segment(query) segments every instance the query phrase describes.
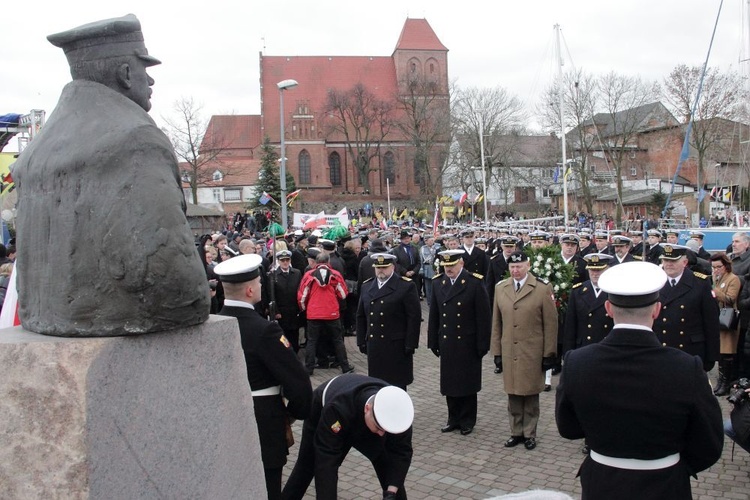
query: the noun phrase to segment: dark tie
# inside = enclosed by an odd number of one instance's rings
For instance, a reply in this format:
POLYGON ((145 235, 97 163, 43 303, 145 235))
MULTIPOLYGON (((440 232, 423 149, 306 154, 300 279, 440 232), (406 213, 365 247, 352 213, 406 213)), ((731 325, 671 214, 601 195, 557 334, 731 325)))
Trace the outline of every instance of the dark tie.
POLYGON ((521 283, 520 282, 516 282, 516 293, 520 291, 521 285, 521 283))
POLYGON ((410 246, 404 246, 405 250, 409 258, 410 262, 410 264, 413 264, 413 259, 410 246))
POLYGON ((671 279, 670 283, 673 288, 676 284, 676 280, 675 279, 671 279))
POLYGON ((595 295, 596 293, 598 296, 599 290, 599 288, 595 287, 594 288, 595 295))

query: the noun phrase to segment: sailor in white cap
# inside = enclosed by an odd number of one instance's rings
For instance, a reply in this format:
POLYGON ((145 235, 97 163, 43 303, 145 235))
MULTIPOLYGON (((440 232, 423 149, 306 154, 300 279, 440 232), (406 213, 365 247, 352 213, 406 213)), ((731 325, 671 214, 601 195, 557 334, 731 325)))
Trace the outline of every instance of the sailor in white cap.
POLYGON ((249 381, 253 397, 253 405, 257 424, 268 497, 280 499, 282 468, 286 464, 288 451, 286 436, 288 423, 287 414, 295 419, 305 419, 309 416, 312 397, 312 386, 304 367, 298 359, 291 344, 277 323, 266 320, 254 307, 261 299, 261 286, 262 258, 259 254, 248 254, 235 257, 217 265, 214 270, 224 285, 225 299, 220 315, 234 317, 238 320, 249 381), (289 400, 285 408, 282 399, 289 400))
POLYGON ((406 499, 404 481, 410 466, 412 455, 411 439, 414 408, 411 399, 403 389, 388 385, 384 380, 357 374, 346 374, 335 377, 314 390, 311 416, 304 422, 298 458, 283 491, 283 499, 298 500, 303 498, 313 478, 315 479, 316 499, 321 500, 336 500, 338 469, 351 448, 355 448, 371 461, 381 485, 384 499, 406 499))
POLYGON ((556 421, 561 436, 568 439, 585 439, 591 451, 579 471, 583 499, 691 499, 690 476, 708 468, 720 458, 723 445, 722 419, 721 410, 706 378, 700 358, 661 345, 651 328, 660 311, 659 293, 667 280, 666 274, 658 266, 643 262, 629 262, 607 269, 599 279, 600 288, 609 295, 605 306, 615 325, 609 335, 598 343, 570 351, 565 355, 565 365, 556 394, 556 421))

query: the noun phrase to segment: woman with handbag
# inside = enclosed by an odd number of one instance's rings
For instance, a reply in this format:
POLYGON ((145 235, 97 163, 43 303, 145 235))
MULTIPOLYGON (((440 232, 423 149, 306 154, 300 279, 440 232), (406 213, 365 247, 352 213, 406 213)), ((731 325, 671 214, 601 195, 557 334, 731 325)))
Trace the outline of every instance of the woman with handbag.
POLYGON ((713 287, 714 294, 720 308, 720 322, 724 323, 720 326, 720 350, 719 375, 714 393, 717 397, 727 395, 731 383, 736 376, 735 371, 735 361, 739 332, 736 303, 741 289, 740 279, 732 271, 732 263, 724 253, 718 253, 709 258, 712 267, 713 287))

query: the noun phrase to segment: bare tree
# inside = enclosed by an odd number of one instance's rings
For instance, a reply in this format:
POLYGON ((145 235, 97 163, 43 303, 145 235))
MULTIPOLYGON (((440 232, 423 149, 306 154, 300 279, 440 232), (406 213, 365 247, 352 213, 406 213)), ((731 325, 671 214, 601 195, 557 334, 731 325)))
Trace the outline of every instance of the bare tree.
POLYGON ((230 145, 228 140, 218 132, 206 130, 208 123, 201 115, 202 106, 194 101, 192 97, 183 97, 174 103, 173 108, 176 116, 172 118, 162 117, 166 125, 163 130, 172 143, 178 160, 187 164, 187 168, 181 173, 181 177, 189 183, 194 204, 198 203, 198 187, 212 181, 214 172, 219 170, 224 178, 237 174, 236 169, 229 167, 228 162, 221 161, 231 155, 228 149, 230 145))
POLYGON ((537 107, 537 112, 546 128, 558 135, 562 133, 566 134, 568 156, 573 160, 570 164, 573 174, 571 178, 578 181, 586 209, 589 214, 594 213, 593 204, 594 198, 592 178, 588 164, 588 155, 594 148, 597 138, 585 125, 590 122, 596 106, 596 79, 579 68, 576 72, 566 73, 563 78, 563 88, 564 124, 561 124, 560 113, 559 84, 555 84, 546 89, 542 101, 537 107))
MULTIPOLYGON (((658 87, 645 82, 638 77, 630 77, 612 72, 598 78, 596 91, 597 101, 603 112, 594 115, 587 125, 588 132, 597 137, 596 146, 600 147, 610 162, 614 171, 617 195, 615 222, 619 228, 622 218, 623 168, 629 155, 637 146, 637 134, 646 128, 656 108, 664 109, 659 103, 655 103, 658 95, 658 87)), ((662 116, 662 122, 667 120, 662 116)))
POLYGON ((510 165, 509 159, 515 147, 513 138, 524 132, 524 110, 521 101, 500 87, 482 89, 474 87, 457 91, 452 108, 452 116, 455 141, 460 155, 453 155, 451 160, 460 162, 453 166, 459 174, 459 179, 465 179, 467 184, 476 178, 471 168, 481 167, 480 127, 482 129, 486 174, 486 184, 505 191, 506 201, 513 188, 513 174, 508 169, 510 165))
POLYGON ((364 191, 370 192, 369 174, 376 169, 372 167, 372 160, 379 156, 381 144, 389 135, 394 125, 392 114, 393 110, 393 103, 380 99, 360 82, 348 90, 330 89, 328 94, 324 109, 326 137, 342 137, 346 145, 347 150, 352 158, 364 191))
POLYGON ((426 200, 433 200, 441 190, 442 176, 448 155, 451 133, 449 93, 434 80, 424 77, 414 77, 409 74, 408 81, 402 82, 399 88, 406 89, 404 93, 396 96, 396 100, 400 116, 396 123, 398 128, 414 147, 414 158, 415 176, 418 180, 426 200))
MULTIPOLYGON (((706 157, 712 154, 724 157, 728 153, 723 150, 727 138, 726 123, 722 119, 733 120, 742 116, 747 95, 740 75, 736 73, 721 73, 715 68, 707 68, 699 101, 695 110, 691 136, 689 137, 690 145, 696 150, 698 169, 698 190, 702 189, 706 179, 705 166, 706 157)), ((689 67, 683 64, 675 67, 664 81, 664 98, 684 124, 689 122, 703 71, 703 67, 697 66, 689 67)), ((699 203, 699 217, 705 217, 705 203, 699 203)))

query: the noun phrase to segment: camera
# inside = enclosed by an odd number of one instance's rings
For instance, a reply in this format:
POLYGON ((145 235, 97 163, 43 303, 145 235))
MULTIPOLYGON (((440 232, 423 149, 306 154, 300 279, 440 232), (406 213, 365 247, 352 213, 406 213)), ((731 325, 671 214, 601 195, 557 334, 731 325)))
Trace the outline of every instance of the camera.
POLYGON ((730 390, 727 400, 733 404, 736 405, 742 401, 742 399, 748 397, 748 393, 745 392, 745 390, 750 388, 750 379, 742 377, 738 380, 737 384, 733 386, 730 390))

